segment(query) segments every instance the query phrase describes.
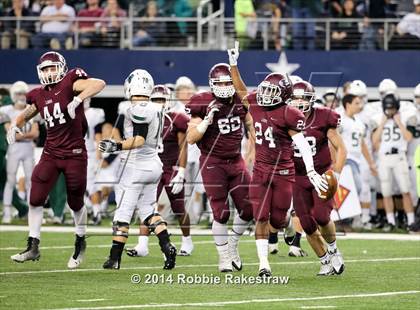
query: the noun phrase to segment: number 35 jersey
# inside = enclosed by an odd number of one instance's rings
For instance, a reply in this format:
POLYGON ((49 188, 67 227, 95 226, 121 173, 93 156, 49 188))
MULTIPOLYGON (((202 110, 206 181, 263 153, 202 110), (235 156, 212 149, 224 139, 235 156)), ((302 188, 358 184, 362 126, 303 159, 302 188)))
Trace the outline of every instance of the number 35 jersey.
POLYGON ((44 147, 44 152, 51 155, 62 158, 69 157, 77 157, 81 156, 86 158, 85 136, 88 128, 83 104, 79 105, 76 110, 76 115, 75 119, 71 119, 67 111, 67 106, 77 94, 73 91, 73 83, 79 79, 87 79, 88 75, 79 67, 69 71, 62 80, 58 83, 51 85, 39 87, 34 89, 27 94, 27 102, 29 105, 34 104, 41 116, 45 121, 47 131, 47 135, 44 147))
POLYGON ((247 99, 250 105, 249 110, 252 116, 256 133, 256 155, 254 169, 266 173, 274 173, 287 176, 294 176, 295 171, 294 169, 292 139, 287 131, 291 130, 299 132, 304 130, 305 118, 302 112, 293 107, 285 105, 274 107, 263 107, 258 105, 256 101, 256 92, 247 95, 247 99))
MULTIPOLYGON (((322 107, 313 107, 311 113, 305 123, 305 128, 303 132, 305 138, 311 147, 315 170, 321 174, 328 170, 331 166, 332 163, 328 141, 327 133, 329 129, 336 129, 340 124, 340 115, 331 109, 322 107)), ((295 146, 294 155, 294 160, 296 172, 296 175, 305 176, 307 173, 302 157, 298 149, 295 146)))
POLYGON ((238 96, 234 95, 232 104, 219 102, 211 92, 203 92, 193 96, 186 107, 186 112, 191 114, 191 117, 198 117, 204 119, 210 105, 219 105, 219 111, 214 114, 213 122, 207 129, 203 137, 197 144, 203 154, 222 159, 230 159, 237 158, 241 153, 241 143, 243 135, 243 125, 247 111, 238 96))

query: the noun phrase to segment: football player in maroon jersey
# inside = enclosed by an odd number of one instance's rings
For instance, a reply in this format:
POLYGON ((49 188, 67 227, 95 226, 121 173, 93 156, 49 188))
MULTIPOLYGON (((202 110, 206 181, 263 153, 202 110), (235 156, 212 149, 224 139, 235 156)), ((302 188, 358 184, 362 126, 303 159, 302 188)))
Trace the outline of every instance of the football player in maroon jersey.
POLYGON ((234 269, 242 270, 242 264, 238 251, 239 238, 243 234, 252 218, 252 208, 249 198, 249 187, 250 177, 241 154, 241 144, 244 128, 249 132, 251 137, 255 137, 251 116, 236 94, 232 82, 229 64, 220 63, 213 66, 209 73, 210 92, 201 92, 192 97, 186 108, 191 115, 191 119, 187 133, 187 141, 191 144, 196 143, 201 150, 200 167, 204 185, 213 212, 214 220, 212 226, 212 230, 219 257, 219 272, 230 272, 234 269), (227 225, 230 216, 228 195, 230 195, 238 212, 234 217, 232 230, 229 237, 227 225))
POLYGON ((228 50, 229 60, 231 67, 232 77, 235 88, 245 107, 249 109, 252 116, 256 133, 255 143, 256 147, 255 161, 250 189, 250 198, 252 202, 254 217, 256 221, 255 234, 258 257, 260 262, 259 269, 259 277, 271 277, 271 270, 268 260, 268 245, 269 227, 279 230, 286 226, 286 215, 291 203, 295 173, 292 142, 296 145, 302 155, 308 178, 314 186, 318 193, 328 188, 327 182, 315 170, 310 146, 302 133, 305 126, 305 118, 302 112, 295 108, 288 105, 292 95, 292 85, 289 77, 278 73, 271 73, 260 83, 257 90, 247 95, 247 89, 241 78, 237 65, 237 60, 239 56, 239 43, 235 42, 235 48, 228 50))
MULTIPOLYGON (((178 218, 182 234, 182 244, 178 255, 183 256, 191 255, 193 249, 193 245, 190 233, 190 221, 188 213, 185 211, 184 200, 184 189, 185 169, 187 161, 187 151, 186 134, 189 118, 185 113, 181 113, 169 111, 171 94, 170 89, 164 85, 155 85, 149 100, 165 105, 163 135, 163 147, 159 152, 159 156, 163 164, 163 173, 158 186, 157 195, 156 199, 158 200, 164 187, 169 199, 171 208, 173 212, 178 218)), ((126 249, 129 256, 148 256, 148 243, 149 229, 143 223, 140 227, 140 234, 137 245, 131 249, 126 249)))
POLYGON ((80 68, 76 68, 69 71, 64 57, 56 52, 47 52, 40 57, 37 67, 38 76, 42 86, 34 89, 27 94, 28 107, 18 116, 9 130, 7 136, 9 144, 14 143, 21 133, 20 129, 31 119, 39 113, 45 121, 47 128, 47 136, 40 162, 34 168, 31 180, 30 205, 28 218, 29 230, 29 236, 26 250, 18 254, 11 256, 12 260, 22 263, 28 260, 38 260, 40 256, 39 247, 41 226, 43 217, 43 206, 50 191, 54 185, 60 173, 64 173, 67 189, 67 201, 74 214, 76 239, 74 252, 68 262, 68 268, 77 268, 82 262, 86 246, 85 238, 87 219, 83 200, 86 189, 87 156, 84 138, 87 130, 87 123, 84 113, 83 101, 99 93, 105 86, 105 82, 99 79, 91 78, 80 68))
MULTIPOLYGON (((321 199, 308 179, 301 153, 295 147, 294 159, 296 174, 296 182, 293 191, 293 203, 294 209, 306 234, 309 243, 321 261, 321 268, 318 275, 324 275, 341 274, 344 270, 344 261, 336 245, 336 237, 335 224, 330 218, 330 214, 334 206, 333 198, 327 201, 321 199)), ((312 106, 315 100, 315 91, 312 85, 304 80, 293 85, 293 96, 289 104, 304 113, 306 121, 303 131, 306 139, 310 145, 316 171, 324 173, 332 167, 338 180, 345 163, 347 152, 343 141, 337 129, 340 123, 340 115, 329 108, 312 106), (335 156, 334 165, 332 160, 329 144, 333 148, 335 156)))

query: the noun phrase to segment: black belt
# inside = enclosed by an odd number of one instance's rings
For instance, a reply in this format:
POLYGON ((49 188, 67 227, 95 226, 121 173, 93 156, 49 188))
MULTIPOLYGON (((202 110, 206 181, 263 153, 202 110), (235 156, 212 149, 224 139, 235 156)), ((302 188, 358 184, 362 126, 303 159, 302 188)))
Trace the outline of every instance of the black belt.
POLYGON ((386 152, 385 155, 388 155, 399 154, 399 150, 395 148, 392 148, 390 152, 386 152))

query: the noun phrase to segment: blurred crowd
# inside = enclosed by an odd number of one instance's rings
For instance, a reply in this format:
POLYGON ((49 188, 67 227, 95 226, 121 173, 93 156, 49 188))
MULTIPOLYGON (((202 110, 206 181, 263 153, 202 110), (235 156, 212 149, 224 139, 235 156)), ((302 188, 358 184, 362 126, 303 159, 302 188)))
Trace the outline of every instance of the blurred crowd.
MULTIPOLYGON (((284 0, 238 0, 234 1, 224 1, 225 17, 232 18, 233 23, 227 18, 224 28, 226 37, 235 37, 240 40, 242 47, 252 49, 262 49, 265 41, 270 49, 324 49, 328 40, 331 49, 355 49, 366 50, 383 49, 385 45, 390 49, 418 49, 420 45, 420 0, 284 0), (401 18, 400 22, 391 23, 386 26, 377 20, 385 18, 401 18), (308 19, 303 22, 285 22, 283 18, 308 19), (335 20, 327 24, 325 18, 340 18, 340 22, 335 20), (323 22, 314 22, 312 18, 323 18, 323 22)), ((166 20, 162 21, 156 18, 186 18, 197 17, 197 9, 201 0, 56 0, 1 0, 0 5, 0 16, 9 17, 39 17, 39 20, 21 21, 18 28, 16 21, 6 20, 0 22, 1 40, 1 49, 35 47, 33 48, 74 49, 76 35, 79 47, 117 47, 130 45, 135 46, 191 46, 197 38, 197 25, 196 21, 166 20), (131 27, 124 28, 127 16, 143 18, 133 22, 131 27), (121 44, 123 31, 131 34, 124 37, 130 39, 130 44, 121 44), (77 16, 86 20, 76 22, 71 20, 77 16)), ((220 8, 220 1, 215 0, 211 2, 213 12, 220 8)))

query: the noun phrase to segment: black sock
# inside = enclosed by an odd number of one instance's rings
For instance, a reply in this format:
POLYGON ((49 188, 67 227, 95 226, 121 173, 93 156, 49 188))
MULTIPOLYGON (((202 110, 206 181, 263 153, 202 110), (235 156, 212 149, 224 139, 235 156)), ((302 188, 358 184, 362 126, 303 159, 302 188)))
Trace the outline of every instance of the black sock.
POLYGON ((170 243, 170 240, 169 235, 167 230, 166 229, 157 234, 157 236, 159 240, 159 244, 162 251, 164 251, 165 248, 168 243, 170 243))
POLYGON ((270 244, 274 244, 278 243, 278 234, 276 231, 275 233, 271 232, 270 231, 269 236, 268 243, 270 244))
POLYGON ((297 231, 293 240, 292 245, 300 248, 301 247, 300 245, 301 233, 298 232, 297 231))
POLYGON ((110 252, 110 258, 113 260, 120 260, 125 244, 125 243, 113 240, 112 245, 110 252))

